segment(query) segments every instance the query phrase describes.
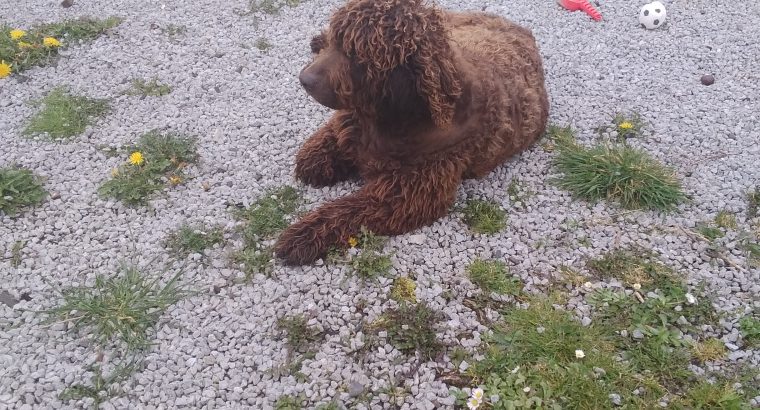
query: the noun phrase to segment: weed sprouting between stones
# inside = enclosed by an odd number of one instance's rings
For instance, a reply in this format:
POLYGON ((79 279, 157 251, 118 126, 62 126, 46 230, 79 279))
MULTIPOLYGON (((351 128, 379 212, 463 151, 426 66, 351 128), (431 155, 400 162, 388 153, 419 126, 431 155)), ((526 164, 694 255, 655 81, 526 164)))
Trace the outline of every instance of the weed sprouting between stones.
POLYGON ((131 153, 128 159, 127 163, 112 171, 112 179, 103 184, 98 191, 101 196, 120 200, 131 206, 142 205, 148 202, 150 196, 167 185, 173 186, 183 183, 184 170, 187 166, 196 162, 198 157, 195 145, 195 139, 170 133, 163 134, 156 131, 152 131, 143 135, 136 146, 130 149, 131 153))
POLYGON ((158 97, 168 95, 173 90, 170 86, 160 83, 155 77, 149 81, 142 79, 136 79, 132 81, 130 89, 126 91, 126 95, 148 97, 158 97))
POLYGON ((196 225, 184 224, 178 229, 169 235, 166 241, 167 246, 177 254, 182 256, 186 256, 192 253, 202 253, 204 250, 222 242, 223 240, 223 230, 219 227, 210 227, 202 225, 196 225))
POLYGON ((273 253, 270 247, 265 245, 265 241, 269 240, 288 226, 287 216, 295 212, 302 201, 301 195, 295 188, 288 186, 267 189, 263 196, 248 208, 236 212, 236 217, 244 222, 241 228, 244 243, 244 247, 233 254, 233 260, 241 265, 244 273, 248 279, 257 273, 271 274, 273 253))
POLYGON ((27 135, 45 135, 55 140, 66 139, 81 134, 97 118, 105 114, 110 109, 107 101, 103 99, 94 99, 83 96, 74 95, 62 87, 58 87, 34 104, 43 108, 33 117, 23 133, 27 135))
POLYGON ((96 344, 104 348, 116 343, 127 351, 143 350, 150 345, 149 331, 155 327, 164 311, 185 296, 186 291, 177 284, 179 273, 163 285, 159 285, 159 278, 150 279, 135 267, 123 266, 121 276, 112 277, 98 276, 92 287, 84 286, 70 288, 62 291, 63 303, 44 312, 52 319, 72 323, 74 328, 90 335, 96 344))
POLYGON ((22 168, 12 167, 0 168, 0 212, 12 216, 16 215, 21 209, 33 206, 42 202, 47 195, 47 193, 43 187, 41 179, 30 170, 22 168))
POLYGON ((491 235, 501 231, 506 225, 507 218, 505 211, 500 208, 495 202, 487 200, 470 199, 466 201, 465 206, 460 210, 464 215, 464 222, 476 233, 491 235))
POLYGON ((9 66, 9 74, 22 72, 34 66, 44 66, 57 57, 60 49, 65 48, 71 45, 93 40, 120 23, 122 19, 115 17, 110 17, 103 20, 88 18, 83 18, 55 23, 38 25, 27 30, 0 25, 0 63, 9 66))
POLYGON ((522 285, 520 280, 510 275, 507 267, 505 263, 497 260, 490 260, 476 259, 467 268, 469 274, 470 280, 487 293, 493 293, 517 296, 522 292, 522 285))

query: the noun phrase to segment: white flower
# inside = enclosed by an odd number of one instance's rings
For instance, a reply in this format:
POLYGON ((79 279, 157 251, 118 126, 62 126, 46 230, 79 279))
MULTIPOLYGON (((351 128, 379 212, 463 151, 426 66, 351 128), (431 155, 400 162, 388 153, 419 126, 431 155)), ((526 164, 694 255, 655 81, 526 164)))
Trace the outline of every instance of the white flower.
POLYGON ((695 296, 690 293, 687 293, 685 296, 688 303, 693 305, 697 303, 697 300, 695 296))
POLYGON ((532 389, 528 386, 527 386, 523 388, 523 390, 525 393, 529 393, 531 390, 532 389))
POLYGON ((468 409, 473 410, 477 409, 480 405, 482 403, 478 400, 474 398, 470 398, 469 400, 468 398, 467 405, 468 409))
POLYGON ((633 283, 633 289, 638 290, 640 290, 641 289, 641 285, 639 283, 635 283, 634 285, 633 283))
POLYGON ((575 354, 576 358, 577 358, 581 359, 585 357, 585 354, 583 350, 579 349, 577 349, 576 351, 575 349, 575 354))
POLYGON ((477 388, 472 390, 471 397, 479 401, 479 402, 482 401, 484 393, 483 389, 479 388, 477 388))
POLYGON ((539 326, 536 328, 536 332, 540 334, 544 333, 545 329, 543 326, 539 326))
POLYGON ((514 368, 511 372, 513 374, 517 373, 518 369, 519 371, 520 366, 518 366, 514 368))
POLYGON ((592 288, 593 286, 593 285, 589 280, 582 285, 586 288, 592 288))

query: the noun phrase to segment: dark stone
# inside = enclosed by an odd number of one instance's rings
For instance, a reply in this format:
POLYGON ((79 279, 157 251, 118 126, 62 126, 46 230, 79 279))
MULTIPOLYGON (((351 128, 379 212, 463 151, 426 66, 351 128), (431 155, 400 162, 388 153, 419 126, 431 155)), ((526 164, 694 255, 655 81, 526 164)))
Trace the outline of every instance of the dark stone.
POLYGON ((69 7, 73 6, 74 2, 74 0, 63 0, 60 4, 61 6, 65 8, 69 8, 69 7))
POLYGON ((649 14, 649 10, 644 10, 644 16, 648 16, 649 14))
POLYGON ((700 80, 702 84, 707 86, 712 85, 715 81, 715 79, 713 75, 708 75, 703 75, 700 80))
POLYGON ((11 294, 6 291, 1 291, 0 294, 0 303, 4 304, 9 307, 12 307, 18 303, 19 301, 12 296, 11 294))
POLYGON ((655 26, 659 25, 659 19, 655 19, 653 23, 654 23, 655 26))

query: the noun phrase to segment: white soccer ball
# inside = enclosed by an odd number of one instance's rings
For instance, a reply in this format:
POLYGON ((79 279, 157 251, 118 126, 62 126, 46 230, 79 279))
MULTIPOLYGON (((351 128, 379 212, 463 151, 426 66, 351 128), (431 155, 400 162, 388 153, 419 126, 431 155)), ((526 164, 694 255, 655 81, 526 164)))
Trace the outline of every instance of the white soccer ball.
POLYGON ((659 1, 655 1, 645 5, 641 9, 639 15, 639 23, 645 28, 650 30, 658 28, 664 24, 666 17, 666 10, 663 4, 659 1))

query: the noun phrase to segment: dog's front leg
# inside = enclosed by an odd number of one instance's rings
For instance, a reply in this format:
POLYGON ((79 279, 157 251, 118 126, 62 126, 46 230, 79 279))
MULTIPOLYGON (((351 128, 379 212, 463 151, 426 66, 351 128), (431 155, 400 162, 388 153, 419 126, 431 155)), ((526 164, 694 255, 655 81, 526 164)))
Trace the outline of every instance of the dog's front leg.
POLYGON ((351 154, 351 145, 353 141, 353 121, 350 112, 339 111, 334 114, 327 123, 312 135, 304 144, 297 154, 295 172, 296 178, 310 185, 317 187, 328 186, 338 182, 346 180, 358 174, 357 168, 351 154))
POLYGON ((454 201, 464 165, 453 161, 441 161, 427 167, 390 172, 368 182, 360 191, 328 203, 305 215, 301 220, 287 228, 280 236, 275 246, 277 256, 289 265, 308 264, 324 256, 332 246, 345 247, 349 237, 357 235, 363 226, 374 233, 382 235, 396 235, 405 233, 430 224, 445 215, 454 201))

